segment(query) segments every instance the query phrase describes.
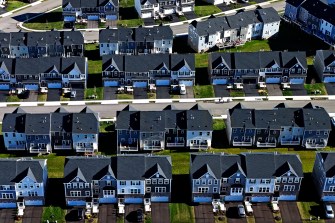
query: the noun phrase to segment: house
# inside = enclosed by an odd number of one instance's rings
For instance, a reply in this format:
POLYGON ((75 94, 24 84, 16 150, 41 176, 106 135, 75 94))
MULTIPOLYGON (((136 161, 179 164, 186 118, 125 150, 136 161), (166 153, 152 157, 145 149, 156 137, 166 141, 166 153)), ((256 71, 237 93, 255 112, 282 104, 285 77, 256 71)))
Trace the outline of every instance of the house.
POLYGON ((307 76, 307 67, 306 52, 295 52, 263 51, 261 52, 247 52, 225 53, 210 53, 208 59, 208 71, 211 83, 215 85, 222 84, 232 84, 236 83, 255 84, 278 84, 282 83, 293 84, 304 84, 307 76))
POLYGON ((76 22, 85 22, 89 21, 96 22, 100 21, 103 22, 107 22, 116 27, 117 20, 119 19, 119 0, 79 0, 81 1, 75 0, 63 0, 62 3, 63 15, 63 19, 65 24, 70 24, 71 26, 76 22))
POLYGON ((335 188, 334 175, 335 153, 333 152, 317 152, 313 169, 312 176, 317 192, 318 196, 319 196, 321 201, 327 202, 331 202, 335 201, 335 188))
POLYGON ((294 154, 264 153, 243 153, 240 158, 244 161, 246 177, 245 190, 245 200, 253 202, 269 202, 275 200, 293 201, 297 200, 303 176, 302 164, 298 155, 294 154))
POLYGON ((334 16, 335 10, 332 4, 334 3, 333 1, 313 0, 286 0, 285 12, 283 17, 286 21, 291 22, 295 24, 302 30, 308 34, 316 37, 320 39, 324 42, 332 47, 335 47, 335 23, 334 16))
POLYGON ((218 5, 222 4, 226 6, 232 4, 232 3, 236 4, 236 1, 234 0, 206 0, 206 2, 214 5, 218 5))
POLYGON ((209 203, 215 200, 219 200, 223 202, 235 201, 268 202, 272 200, 297 200, 303 175, 301 160, 298 155, 292 154, 266 153, 244 153, 237 155, 231 155, 222 153, 212 154, 207 153, 203 154, 191 154, 190 167, 190 175, 192 191, 192 202, 209 203))
POLYGON ((116 170, 116 161, 115 157, 96 156, 90 157, 77 157, 66 157, 64 167, 64 177, 63 181, 64 187, 66 206, 85 206, 87 202, 97 202, 101 204, 106 203, 117 203, 116 170))
POLYGON ((57 109, 54 113, 37 113, 33 114, 27 113, 21 108, 16 110, 12 113, 6 113, 4 116, 2 128, 4 135, 4 140, 5 148, 9 151, 27 151, 30 153, 51 153, 53 148, 55 150, 74 150, 78 153, 93 153, 97 152, 98 148, 99 118, 97 113, 95 113, 88 108, 84 108, 80 113, 70 113, 62 108, 57 109))
POLYGON ((102 57, 102 77, 104 86, 129 86, 145 88, 151 85, 162 86, 168 86, 171 84, 184 84, 187 86, 193 86, 195 82, 195 59, 194 54, 148 54, 146 55, 108 55, 102 57))
POLYGON ((331 83, 335 82, 335 51, 327 50, 317 50, 316 53, 314 60, 314 65, 313 63, 316 72, 321 81, 325 83, 331 83))
POLYGON ((188 31, 188 43, 192 49, 193 49, 197 52, 205 52, 215 47, 222 48, 237 46, 242 45, 246 42, 255 39, 267 39, 277 34, 279 30, 280 17, 273 7, 269 8, 259 8, 252 11, 245 11, 239 12, 235 15, 210 18, 204 21, 197 21, 195 20, 190 23, 188 31))
POLYGON ((190 12, 194 11, 195 4, 195 0, 178 0, 168 1, 146 0, 135 0, 135 8, 137 12, 139 17, 143 19, 148 18, 161 19, 169 15, 173 14, 182 15, 186 12, 190 12))
POLYGON ((12 158, 0 159, 0 168, 7 171, 1 171, 0 184, 0 191, 1 195, 0 208, 16 208, 20 204, 27 206, 43 206, 45 203, 45 196, 46 186, 48 178, 47 163, 47 159, 34 159, 26 157, 27 158, 12 158))
POLYGON ((136 55, 141 54, 172 53, 173 40, 173 36, 172 29, 168 26, 157 26, 148 28, 144 27, 132 28, 123 28, 113 29, 109 28, 103 29, 99 31, 100 56, 106 55, 121 54, 132 54, 136 55))
POLYGON ((229 110, 226 123, 227 129, 227 135, 229 143, 233 146, 277 147, 278 145, 285 146, 301 146, 308 149, 325 148, 327 145, 331 128, 330 117, 323 107, 314 106, 310 103, 302 108, 292 108, 284 106, 282 107, 278 106, 273 109, 266 110, 262 109, 248 109, 240 104, 229 110))
POLYGON ((117 155, 117 191, 119 203, 144 203, 144 198, 148 198, 152 202, 171 202, 172 169, 172 162, 170 156, 160 156, 139 154, 137 155, 117 155))
POLYGON ((212 132, 212 118, 207 110, 200 110, 195 106, 188 110, 178 110, 167 108, 162 111, 147 111, 125 110, 117 112, 116 124, 115 128, 117 132, 117 147, 120 152, 135 151, 141 150, 146 151, 163 150, 167 148, 188 148, 196 150, 205 149, 205 150, 211 146, 212 132))
POLYGON ((76 30, 66 31, 59 31, 52 29, 54 30, 43 32, 22 32, 0 33, 0 57, 17 58, 27 58, 50 57, 66 57, 77 56, 82 57, 84 50, 84 38, 81 32, 76 30))

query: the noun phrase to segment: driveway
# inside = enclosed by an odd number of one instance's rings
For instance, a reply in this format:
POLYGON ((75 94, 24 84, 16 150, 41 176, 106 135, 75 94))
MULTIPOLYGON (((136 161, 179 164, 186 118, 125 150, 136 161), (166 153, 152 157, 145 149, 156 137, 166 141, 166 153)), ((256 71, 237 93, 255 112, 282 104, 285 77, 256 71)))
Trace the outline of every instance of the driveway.
POLYGON ((197 223, 214 223, 214 216, 213 212, 212 205, 208 204, 201 204, 194 207, 196 222, 197 223))
POLYGON ((194 96, 193 87, 191 86, 186 86, 186 94, 184 95, 180 95, 180 98, 184 99, 187 98, 194 98, 194 96))
POLYGON ((15 213, 16 215, 16 209, 0 209, 0 222, 3 223, 14 223, 15 213))
POLYGON ((267 89, 269 97, 270 96, 283 96, 281 89, 279 84, 266 84, 267 89))
POLYGON ((88 29, 93 28, 98 28, 99 26, 99 25, 98 21, 89 21, 88 19, 87 23, 87 27, 88 29))
POLYGON ((6 102, 8 94, 8 90, 4 91, 6 90, 1 90, 0 93, 0 102, 6 102))
POLYGON ((104 87, 103 98, 105 100, 115 100, 117 99, 117 95, 116 92, 118 87, 104 87))
POLYGON ((335 95, 335 83, 325 83, 325 87, 327 91, 327 94, 330 95, 335 95))
POLYGON ((234 202, 236 203, 227 203, 225 204, 226 208, 226 215, 228 222, 229 223, 247 223, 247 222, 246 218, 241 218, 238 216, 238 212, 237 205, 243 203, 234 202))
POLYGON ((34 223, 41 222, 43 207, 39 207, 35 206, 36 207, 26 207, 24 213, 23 220, 22 218, 22 223, 34 223))
POLYGON ((291 83, 290 88, 292 92, 293 96, 303 96, 307 95, 307 90, 305 89, 303 84, 292 84, 291 83))
POLYGON ((156 21, 152 18, 144 18, 143 21, 145 26, 151 26, 156 25, 155 22, 156 21))
POLYGON ((196 19, 197 17, 197 16, 193 11, 191 12, 184 12, 184 16, 185 16, 187 20, 196 19))
POLYGON ((84 219, 80 220, 81 221, 77 220, 78 216, 78 208, 74 207, 71 209, 67 210, 67 213, 65 217, 66 221, 66 223, 84 223, 85 221, 84 219))
POLYGON ((142 208, 140 204, 128 204, 130 205, 126 205, 125 209, 125 213, 124 218, 125 223, 128 223, 137 222, 137 210, 142 208))
POLYGON ((73 88, 71 89, 76 91, 76 97, 74 98, 69 99, 72 101, 83 101, 84 99, 84 91, 86 91, 82 88, 73 88))
POLYGON ((298 209, 296 202, 290 202, 280 201, 279 204, 282 220, 283 223, 288 223, 295 222, 297 223, 302 222, 299 210, 298 209))
POLYGON ((158 86, 160 87, 156 87, 156 98, 159 99, 170 99, 170 87, 168 86, 158 86))
POLYGON ((115 206, 116 205, 110 204, 106 205, 102 205, 99 207, 98 222, 101 223, 116 223, 117 221, 117 210, 115 206))
POLYGON ((255 84, 243 84, 243 91, 245 92, 245 96, 259 96, 258 89, 257 90, 257 85, 255 84))
POLYGON ((148 99, 147 88, 141 88, 137 87, 132 89, 134 89, 133 95, 134 93, 134 99, 148 99))
POLYGON ((230 95, 230 93, 228 89, 227 90, 227 85, 213 85, 215 97, 229 97, 230 95))
POLYGON ((273 223, 275 222, 273 214, 270 208, 267 203, 256 203, 258 204, 253 204, 252 208, 253 208, 255 220, 258 223, 273 223))
POLYGON ((48 89, 47 97, 47 101, 60 101, 60 97, 61 91, 60 89, 48 89))
POLYGON ((21 100, 24 102, 37 102, 38 100, 38 91, 30 91, 29 95, 30 96, 26 99, 21 100))
POLYGON ((155 223, 168 223, 170 222, 170 218, 169 205, 168 203, 152 203, 151 208, 151 212, 152 222, 155 223))

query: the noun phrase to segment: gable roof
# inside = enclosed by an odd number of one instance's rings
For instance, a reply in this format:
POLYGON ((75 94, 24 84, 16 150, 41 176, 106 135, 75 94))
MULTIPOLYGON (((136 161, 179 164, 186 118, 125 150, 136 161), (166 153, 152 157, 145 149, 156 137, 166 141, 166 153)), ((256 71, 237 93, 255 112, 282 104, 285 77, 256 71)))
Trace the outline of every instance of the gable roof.
POLYGON ((280 22, 280 17, 278 13, 274 8, 271 7, 269 8, 256 9, 256 12, 259 16, 259 20, 265 23, 269 23, 280 22))
POLYGON ((319 164, 323 165, 324 171, 327 177, 331 178, 335 176, 335 152, 318 152, 317 151, 316 156, 319 156, 321 163, 319 164))

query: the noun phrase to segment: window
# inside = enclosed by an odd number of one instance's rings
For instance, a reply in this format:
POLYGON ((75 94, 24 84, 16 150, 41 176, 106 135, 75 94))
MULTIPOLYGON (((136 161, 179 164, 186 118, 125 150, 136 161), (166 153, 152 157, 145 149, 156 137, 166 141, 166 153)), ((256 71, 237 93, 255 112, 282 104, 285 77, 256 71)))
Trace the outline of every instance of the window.
POLYGON ((251 184, 255 184, 256 182, 256 180, 254 179, 250 179, 249 182, 251 184))
POLYGON ((111 181, 106 181, 106 185, 109 186, 111 186, 111 181))
POLYGON ((169 180, 168 179, 164 179, 164 184, 169 184, 169 180))
POLYGON ((215 179, 214 181, 214 185, 218 185, 218 180, 215 179))
POLYGON ((157 179, 152 179, 152 184, 157 184, 157 179))
POLYGON ((284 185, 283 191, 294 191, 295 190, 295 186, 293 185, 284 185))
POLYGON ((149 193, 151 192, 151 187, 146 187, 146 192, 149 193))
POLYGON ((299 178, 294 178, 294 183, 299 183, 300 179, 299 181, 299 178))
POLYGON ((275 187, 275 191, 279 191, 280 187, 280 185, 276 185, 275 187))
POLYGON ((231 194, 241 194, 243 190, 243 188, 231 188, 231 194))
POLYGON ((81 196, 81 191, 70 191, 70 196, 74 197, 78 197, 81 196))
POLYGON ((269 193, 270 192, 270 188, 268 187, 259 187, 259 188, 258 192, 261 193, 269 193))
POLYGON ((166 187, 155 187, 155 192, 158 193, 165 193, 166 191, 166 187))
POLYGON ((79 188, 82 189, 83 187, 83 183, 79 183, 79 188))
POLYGON ((279 177, 276 178, 276 183, 280 183, 281 182, 281 178, 279 177))
POLYGON ((14 197, 12 193, 2 193, 2 199, 13 199, 14 197))
POLYGON ((222 178, 222 183, 227 183, 228 181, 228 179, 226 178, 222 178))
POLYGON ((240 178, 236 178, 235 181, 235 183, 240 183, 240 178))
POLYGON ((282 183, 286 183, 287 182, 287 178, 282 178, 282 183))
POLYGON ((328 178, 328 184, 329 184, 333 183, 333 179, 332 178, 328 178))
POLYGON ((126 181, 120 181, 120 185, 126 185, 126 181))
POLYGON ((208 180, 208 185, 212 185, 212 180, 208 180))
POLYGON ((218 188, 216 187, 213 188, 213 193, 217 193, 218 192, 218 188))
POLYGON ((163 179, 159 179, 158 182, 158 184, 163 184, 163 179))
POLYGON ((106 196, 114 196, 114 191, 112 190, 103 190, 103 195, 106 196))
POLYGON ((151 184, 151 179, 146 179, 146 184, 151 184))
POLYGON ((198 179, 196 180, 195 181, 195 185, 200 185, 200 180, 198 179))
POLYGON ((85 188, 89 188, 89 183, 85 183, 85 188))
POLYGON ((253 192, 254 191, 254 187, 250 187, 249 190, 249 192, 253 192))
POLYGON ((130 194, 140 194, 140 189, 130 189, 130 194))
POLYGON ((288 181, 288 183, 293 183, 293 178, 289 178, 288 181))
POLYGON ((85 196, 90 196, 90 191, 85 191, 85 196))
POLYGON ((206 184, 206 180, 204 179, 202 179, 202 185, 205 185, 206 184))
POLYGON ((209 189, 208 187, 198 187, 198 193, 208 193, 209 189))

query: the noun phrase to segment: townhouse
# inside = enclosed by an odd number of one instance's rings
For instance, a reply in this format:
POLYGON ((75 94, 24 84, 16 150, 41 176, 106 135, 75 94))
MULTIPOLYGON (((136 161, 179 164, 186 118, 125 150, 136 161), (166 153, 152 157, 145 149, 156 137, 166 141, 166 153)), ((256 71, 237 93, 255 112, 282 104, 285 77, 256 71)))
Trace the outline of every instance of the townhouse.
POLYGON ((41 206, 45 204, 45 196, 46 186, 48 178, 47 165, 47 159, 34 159, 26 157, 27 158, 12 158, 0 159, 0 165, 1 169, 6 171, 1 171, 0 184, 0 197, 1 195, 0 204, 0 208, 15 208, 20 205, 21 206, 41 206))
POLYGON ((59 31, 52 29, 54 30, 43 32, 22 32, 0 33, 0 57, 11 58, 27 58, 50 57, 64 57, 77 56, 82 57, 84 50, 84 39, 83 34, 79 31, 74 30, 68 31, 59 31))
POLYGON ((0 82, 0 90, 8 90, 20 88, 28 90, 38 91, 41 87, 54 88, 60 89, 66 87, 75 87, 86 88, 86 82, 88 70, 87 58, 81 57, 69 57, 65 58, 59 57, 50 57, 46 58, 17 58, 13 59, 4 58, 0 58, 0 69, 1 73, 0 82), (34 67, 30 65, 34 63, 34 67))
POLYGON ((192 150, 198 150, 202 149, 206 150, 211 147, 212 133, 212 118, 207 110, 199 110, 196 106, 188 110, 176 110, 169 108, 162 111, 146 111, 124 110, 117 113, 116 123, 115 128, 117 132, 117 144, 118 152, 137 151, 141 150, 148 151, 163 150, 169 148, 188 148, 192 150))
POLYGON ((335 154, 334 152, 317 152, 313 169, 312 176, 317 192, 318 195, 321 201, 328 202, 334 202, 335 200, 335 182, 334 178, 335 154))
POLYGON ((317 37, 323 41, 327 44, 333 47, 335 46, 335 21, 334 16, 335 10, 332 5, 331 0, 330 2, 319 0, 286 0, 285 12, 283 17, 286 21, 291 22, 295 24, 302 30, 309 34, 317 37))
POLYGON ((187 86, 193 86, 195 83, 195 59, 194 54, 149 54, 147 55, 108 55, 102 57, 102 78, 104 86, 129 86, 145 88, 152 85, 161 86, 168 86, 171 84, 184 84, 187 86))
POLYGON ((157 26, 148 28, 144 27, 132 28, 123 28, 113 29, 109 28, 103 29, 99 31, 100 56, 106 55, 121 54, 133 55, 144 54, 167 53, 172 53, 173 40, 173 36, 172 29, 168 26, 157 26))
POLYGON ((335 51, 329 50, 317 50, 316 53, 314 60, 314 68, 318 76, 322 82, 327 83, 334 83, 335 81, 335 51))
POLYGON ((248 146, 263 147, 292 146, 301 146, 307 149, 312 149, 325 148, 327 145, 331 128, 330 117, 323 107, 313 106, 310 102, 302 108, 294 108, 277 106, 273 109, 265 110, 248 109, 240 104, 229 110, 226 122, 227 128, 227 135, 230 145, 244 147, 248 146))
POLYGON ((65 200, 67 206, 83 206, 91 202, 100 204, 107 203, 144 203, 145 199, 150 202, 169 202, 171 198, 172 166, 171 157, 166 156, 142 155, 119 155, 115 157, 96 156, 90 157, 68 157, 65 159, 64 172, 64 182, 65 200))
POLYGON ((103 22, 107 22, 116 27, 117 22, 119 18, 119 0, 79 0, 81 1, 75 0, 63 0, 62 3, 64 25, 69 24, 72 26, 75 22, 96 22, 100 21, 103 22))
POLYGON ((264 51, 262 52, 247 52, 225 53, 210 53, 208 59, 208 72, 211 83, 215 85, 220 84, 231 84, 240 83, 265 85, 266 84, 278 84, 282 83, 291 84, 304 84, 307 76, 307 67, 306 52, 288 52, 270 51, 268 52, 264 51))
POLYGON ((30 153, 51 153, 53 148, 56 152, 58 150, 73 150, 78 153, 82 153, 89 154, 97 152, 98 148, 99 118, 97 113, 92 112, 89 108, 84 108, 80 113, 70 113, 62 108, 58 109, 53 113, 38 113, 34 114, 26 113, 23 109, 19 108, 12 113, 6 113, 4 116, 2 128, 5 148, 9 151, 27 151, 30 153))
POLYGON ((280 18, 274 8, 266 8, 264 9, 260 8, 253 11, 245 11, 239 12, 235 15, 212 18, 205 21, 197 21, 195 20, 190 23, 188 31, 188 43, 192 49, 198 52, 204 52, 216 47, 220 49, 223 48, 232 47, 242 45, 246 42, 252 39, 268 39, 279 32, 280 18))
POLYGON ((177 0, 167 1, 149 0, 145 0, 143 1, 139 0, 135 0, 135 8, 140 18, 147 18, 160 19, 172 14, 182 15, 186 12, 189 12, 194 11, 195 4, 195 0, 177 0))
POLYGON ((192 193, 192 202, 210 203, 214 200, 219 200, 223 202, 235 201, 268 202, 272 200, 297 200, 303 176, 302 165, 301 161, 298 155, 292 154, 266 153, 245 153, 237 155, 231 155, 222 153, 212 154, 191 154, 190 169, 190 174, 192 193))

